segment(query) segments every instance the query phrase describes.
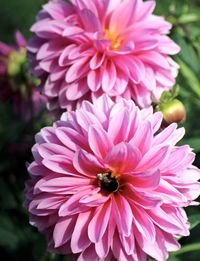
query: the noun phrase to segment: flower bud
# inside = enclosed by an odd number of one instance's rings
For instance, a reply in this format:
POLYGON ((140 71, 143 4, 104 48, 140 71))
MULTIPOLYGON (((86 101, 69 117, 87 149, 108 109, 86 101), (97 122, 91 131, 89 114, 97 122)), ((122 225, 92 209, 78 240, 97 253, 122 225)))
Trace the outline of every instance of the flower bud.
POLYGON ((174 100, 170 100, 167 102, 158 104, 156 108, 156 111, 161 111, 163 114, 163 124, 162 122, 163 127, 165 127, 174 122, 177 123, 181 123, 185 121, 186 117, 186 113, 185 108, 182 102, 177 99, 172 99, 174 100))
POLYGON ((19 74, 20 74, 22 66, 26 63, 26 52, 25 48, 21 48, 20 51, 15 50, 11 51, 8 57, 7 71, 9 76, 15 76, 19 74))

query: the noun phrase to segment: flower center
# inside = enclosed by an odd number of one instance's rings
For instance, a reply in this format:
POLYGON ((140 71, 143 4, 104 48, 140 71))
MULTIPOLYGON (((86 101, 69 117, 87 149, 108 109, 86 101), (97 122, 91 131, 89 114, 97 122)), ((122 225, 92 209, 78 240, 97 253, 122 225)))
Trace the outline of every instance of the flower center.
POLYGON ((108 172, 104 173, 101 173, 97 174, 98 183, 101 188, 102 189, 107 190, 109 192, 114 192, 118 191, 119 187, 119 182, 117 178, 117 177, 112 175, 112 172, 108 172))
POLYGON ((111 41, 110 48, 112 50, 118 50, 121 44, 121 41, 117 35, 116 31, 112 30, 105 29, 104 31, 105 33, 105 38, 106 40, 110 40, 111 41))

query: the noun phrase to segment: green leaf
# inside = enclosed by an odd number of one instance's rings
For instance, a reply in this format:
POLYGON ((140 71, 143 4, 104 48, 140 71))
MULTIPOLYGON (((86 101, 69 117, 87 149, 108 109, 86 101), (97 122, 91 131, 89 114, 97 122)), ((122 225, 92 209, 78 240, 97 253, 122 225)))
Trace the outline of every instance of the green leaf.
POLYGON ((4 209, 13 209, 17 207, 17 203, 15 197, 8 184, 2 179, 1 178, 0 189, 0 200, 1 208, 4 209))
POLYGON ((199 251, 200 249, 200 242, 196 242, 198 243, 194 243, 183 246, 181 249, 174 253, 175 256, 190 252, 195 251, 199 251))
POLYGON ((180 66, 180 69, 190 88, 194 93, 194 94, 198 96, 199 100, 200 98, 200 82, 198 78, 194 72, 189 68, 189 66, 185 65, 187 64, 182 61, 182 60, 178 58, 178 62, 180 66))
POLYGON ((179 23, 185 24, 193 22, 196 22, 200 20, 200 18, 197 14, 191 13, 187 13, 189 14, 184 14, 181 16, 180 17, 178 20, 179 23))
POLYGON ((18 237, 14 231, 14 227, 11 221, 5 216, 6 217, 2 216, 0 218, 0 246, 7 248, 11 250, 13 250, 17 248, 18 242, 18 237))
MULTIPOLYGON (((199 73, 200 67, 198 56, 198 55, 193 46, 193 42, 192 39, 186 41, 185 37, 181 36, 179 31, 179 33, 175 35, 175 41, 179 44, 181 48, 181 52, 179 53, 178 57, 180 57, 183 62, 185 62, 192 70, 193 71, 197 74, 199 73)), ((185 28, 186 32, 190 29, 188 29, 185 28)), ((192 30, 193 30, 193 26, 191 29, 192 30)), ((178 62, 179 64, 179 61, 178 62)))
POLYGON ((186 138, 182 140, 179 144, 181 145, 185 145, 186 144, 190 145, 191 149, 192 147, 196 153, 199 152, 200 152, 200 137, 194 137, 190 138, 186 138))
POLYGON ((180 259, 176 257, 172 254, 171 254, 167 260, 168 261, 180 261, 180 259))
POLYGON ((200 224, 200 214, 195 214, 193 215, 192 215, 188 217, 190 224, 190 230, 194 228, 198 225, 200 224))

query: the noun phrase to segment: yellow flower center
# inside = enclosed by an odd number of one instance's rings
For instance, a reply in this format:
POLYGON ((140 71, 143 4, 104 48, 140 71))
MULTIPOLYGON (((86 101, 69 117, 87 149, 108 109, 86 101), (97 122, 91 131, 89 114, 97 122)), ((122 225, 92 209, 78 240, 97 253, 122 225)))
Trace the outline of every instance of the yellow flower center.
POLYGON ((105 38, 106 40, 110 40, 111 42, 110 46, 110 50, 118 50, 121 44, 121 41, 117 35, 117 32, 114 30, 110 30, 106 29, 104 30, 105 34, 105 38))

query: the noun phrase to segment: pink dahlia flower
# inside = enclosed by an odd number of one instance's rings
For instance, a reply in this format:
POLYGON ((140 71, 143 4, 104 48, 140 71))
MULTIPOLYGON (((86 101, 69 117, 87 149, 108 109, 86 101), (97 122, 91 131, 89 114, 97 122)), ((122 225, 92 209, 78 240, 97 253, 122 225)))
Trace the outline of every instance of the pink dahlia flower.
POLYGON ((193 200, 197 198, 199 194, 200 184, 197 182, 200 176, 200 170, 192 164, 195 156, 189 146, 178 146, 174 145, 184 136, 184 128, 177 129, 177 125, 173 123, 163 131, 158 132, 162 119, 162 114, 158 112, 154 114, 148 109, 139 110, 132 101, 123 99, 115 104, 108 96, 104 95, 98 99, 94 105, 87 101, 83 102, 81 108, 73 112, 67 112, 63 114, 60 121, 55 122, 53 126, 44 128, 36 136, 36 143, 33 148, 34 161, 28 167, 31 178, 26 185, 26 199, 25 206, 30 210, 30 223, 47 235, 49 250, 55 252, 73 255, 74 260, 83 261, 93 260, 98 261, 144 261, 148 256, 160 261, 167 259, 168 251, 175 251, 180 247, 175 238, 189 235, 187 217, 183 207, 196 204, 193 200))
POLYGON ((96 0, 74 0, 70 3, 60 0, 54 0, 43 6, 43 10, 39 14, 36 22, 31 29, 35 34, 29 43, 29 55, 32 62, 31 68, 34 74, 42 79, 42 86, 44 94, 49 98, 49 108, 53 109, 57 107, 72 109, 79 106, 82 100, 91 100, 93 101, 103 93, 109 95, 114 100, 118 100, 119 96, 128 99, 132 99, 141 107, 145 107, 151 104, 151 102, 159 99, 161 94, 165 90, 170 90, 174 84, 177 73, 178 65, 168 56, 178 53, 180 49, 167 35, 172 25, 162 17, 151 14, 155 7, 155 1, 129 0, 110 0, 106 1, 96 0))
POLYGON ((33 79, 28 70, 26 54, 26 40, 18 30, 15 34, 15 44, 11 45, 5 44, 7 43, 0 42, 0 102, 4 102, 9 101, 11 104, 13 110, 16 114, 20 115, 23 120, 28 120, 32 117, 38 115, 44 105, 46 99, 36 88, 37 80, 33 79))

